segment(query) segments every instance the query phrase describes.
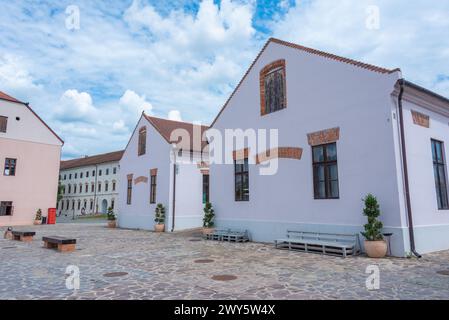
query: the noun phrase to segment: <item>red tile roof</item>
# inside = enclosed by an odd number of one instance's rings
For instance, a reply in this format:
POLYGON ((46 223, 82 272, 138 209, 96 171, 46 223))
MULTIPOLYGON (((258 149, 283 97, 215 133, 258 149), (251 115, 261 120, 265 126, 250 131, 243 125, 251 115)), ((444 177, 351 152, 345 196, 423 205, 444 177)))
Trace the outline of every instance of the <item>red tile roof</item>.
POLYGON ((60 166, 61 170, 74 168, 86 166, 95 165, 110 162, 119 161, 122 157, 124 150, 120 150, 122 151, 118 151, 102 154, 75 159, 65 161, 61 161, 60 166))
POLYGON ((259 58, 265 50, 270 43, 272 42, 292 48, 300 50, 308 53, 318 55, 330 59, 349 64, 375 72, 386 74, 390 74, 400 70, 399 68, 393 69, 388 69, 368 64, 362 62, 339 56, 322 51, 310 48, 275 38, 270 38, 265 44, 251 64, 234 90, 228 98, 216 117, 215 118, 210 127, 212 128, 229 102, 235 94, 249 73, 252 69, 259 58))
POLYGON ((14 102, 21 103, 22 103, 22 102, 12 97, 1 91, 0 92, 0 99, 14 102))
POLYGON ((0 92, 0 99, 16 103, 19 103, 25 105, 36 117, 41 123, 45 125, 56 138, 61 141, 62 144, 64 144, 64 141, 47 125, 34 111, 29 105, 28 103, 25 103, 16 99, 17 98, 12 97, 5 93, 1 91, 0 92))
POLYGON ((203 133, 210 127, 202 125, 201 126, 190 123, 170 120, 159 118, 154 117, 143 114, 144 116, 162 136, 169 143, 174 143, 179 142, 179 140, 175 141, 171 141, 171 135, 174 130, 179 129, 185 129, 189 133, 190 137, 190 144, 191 150, 196 151, 202 151, 207 144, 207 141, 201 141, 201 150, 194 149, 193 138, 194 138, 193 133, 193 128, 199 128, 201 133, 201 137, 203 137, 203 133))

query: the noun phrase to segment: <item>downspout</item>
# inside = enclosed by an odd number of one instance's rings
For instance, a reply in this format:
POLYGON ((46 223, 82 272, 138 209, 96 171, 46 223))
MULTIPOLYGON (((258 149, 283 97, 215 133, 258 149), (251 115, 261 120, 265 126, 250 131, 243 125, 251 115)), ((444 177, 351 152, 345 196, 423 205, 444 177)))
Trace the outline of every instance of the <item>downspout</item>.
POLYGON ((398 97, 398 106, 400 126, 401 138, 400 140, 402 153, 402 157, 404 176, 405 189, 407 213, 408 217, 408 225, 411 251, 417 258, 421 258, 421 255, 416 251, 415 242, 413 222, 411 203, 409 182, 408 171, 407 158, 405 138, 405 134, 403 114, 403 109, 402 100, 404 92, 404 86, 405 82, 404 79, 400 79, 398 83, 399 83, 400 87, 400 91, 398 97))
POLYGON ((175 227, 175 223, 176 205, 176 167, 177 169, 176 160, 176 152, 174 148, 173 149, 173 161, 174 159, 173 166, 173 187, 172 206, 172 225, 171 232, 173 232, 175 227))
POLYGON ((94 189, 94 204, 93 213, 96 214, 98 213, 97 206, 97 188, 97 182, 98 170, 98 166, 96 163, 95 168, 95 175, 94 184, 95 182, 94 189))

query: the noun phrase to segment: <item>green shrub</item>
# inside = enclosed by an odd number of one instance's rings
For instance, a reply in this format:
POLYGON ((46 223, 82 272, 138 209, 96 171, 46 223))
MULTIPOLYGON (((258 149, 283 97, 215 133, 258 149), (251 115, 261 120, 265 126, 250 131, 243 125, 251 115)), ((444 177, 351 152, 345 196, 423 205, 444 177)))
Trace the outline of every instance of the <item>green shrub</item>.
POLYGON ((207 202, 205 205, 204 210, 203 227, 208 228, 212 228, 214 225, 214 216, 215 218, 214 210, 211 203, 207 202))
POLYGON ((365 209, 364 207, 363 213, 368 219, 368 223, 364 225, 365 232, 360 233, 369 241, 376 241, 383 240, 383 236, 381 232, 383 226, 382 222, 377 219, 380 215, 379 205, 377 199, 372 194, 368 194, 363 200, 365 204, 365 209))
POLYGON ((164 224, 165 222, 165 207, 162 205, 164 204, 158 203, 155 210, 155 219, 154 221, 158 224, 164 224))

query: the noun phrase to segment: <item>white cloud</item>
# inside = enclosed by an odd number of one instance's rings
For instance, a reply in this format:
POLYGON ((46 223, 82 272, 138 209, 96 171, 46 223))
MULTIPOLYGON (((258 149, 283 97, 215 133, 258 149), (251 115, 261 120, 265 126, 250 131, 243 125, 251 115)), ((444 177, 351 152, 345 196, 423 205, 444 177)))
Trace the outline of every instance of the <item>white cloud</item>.
POLYGON ((75 121, 77 120, 85 122, 93 122, 97 120, 98 115, 98 111, 94 106, 90 94, 86 92, 79 92, 75 89, 69 89, 63 93, 60 99, 56 114, 58 119, 66 121, 75 121))
POLYGON ((182 119, 181 114, 179 110, 173 110, 169 111, 168 115, 168 119, 171 120, 178 121, 182 121, 182 119))

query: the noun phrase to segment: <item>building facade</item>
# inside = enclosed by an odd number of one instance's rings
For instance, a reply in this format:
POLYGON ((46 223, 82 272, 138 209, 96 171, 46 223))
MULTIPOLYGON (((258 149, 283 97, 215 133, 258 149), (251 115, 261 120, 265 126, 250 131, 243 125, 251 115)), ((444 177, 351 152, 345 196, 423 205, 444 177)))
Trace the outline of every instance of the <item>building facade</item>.
POLYGON ((148 116, 143 113, 130 139, 120 163, 118 225, 123 228, 154 230, 155 207, 160 203, 166 208, 166 215, 165 226, 167 232, 202 227, 204 202, 208 201, 208 179, 207 156, 203 151, 206 146, 205 140, 201 140, 207 127, 188 123, 168 120, 148 116))
POLYGON ((449 142, 449 100, 403 80, 400 69, 389 70, 275 39, 270 38, 210 127, 224 135, 226 129, 277 130, 278 143, 274 148, 259 142, 254 144, 248 138, 235 150, 222 150, 224 155, 232 158, 231 164, 218 164, 211 158, 210 170, 211 180, 211 201, 215 208, 217 228, 248 229, 255 241, 271 242, 275 239, 285 237, 287 230, 359 234, 367 220, 362 214, 364 205, 361 199, 371 192, 378 198, 385 232, 392 233, 391 246, 393 255, 403 256, 411 252, 424 253, 449 248, 449 220, 446 159, 449 155, 445 144, 449 142), (278 167, 275 174, 261 175, 261 169, 271 166, 275 161, 278 167))
POLYGON ((99 213, 106 214, 109 207, 116 209, 116 202, 118 198, 119 170, 119 161, 123 154, 123 150, 114 152, 65 161, 61 161, 61 169, 59 175, 59 181, 61 185, 63 198, 59 201, 57 208, 58 215, 62 215, 72 217, 99 213))
POLYGON ((41 208, 43 216, 47 216, 48 210, 56 207, 57 198, 59 163, 63 142, 28 105, 0 91, 0 163, 2 172, 0 174, 0 226, 28 225, 33 224, 37 210, 41 208))

